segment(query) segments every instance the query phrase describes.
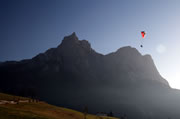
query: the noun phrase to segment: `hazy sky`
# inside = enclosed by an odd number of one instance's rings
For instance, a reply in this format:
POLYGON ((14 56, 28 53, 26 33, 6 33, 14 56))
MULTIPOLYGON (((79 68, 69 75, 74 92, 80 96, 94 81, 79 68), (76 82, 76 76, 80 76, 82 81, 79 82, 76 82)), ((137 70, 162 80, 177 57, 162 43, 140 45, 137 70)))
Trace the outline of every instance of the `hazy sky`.
POLYGON ((100 53, 105 54, 115 51, 120 47, 130 45, 138 49, 143 54, 151 54, 158 69, 161 75, 169 81, 172 87, 180 89, 180 38, 180 0, 104 0, 32 0, 0 0, 0 61, 11 60, 20 60, 26 58, 31 58, 41 52, 43 52, 49 48, 59 45, 64 36, 68 35, 75 31, 79 38, 88 40, 91 44, 93 49, 100 53), (143 42, 144 48, 140 48, 141 40, 140 31, 146 30, 147 35, 143 42))

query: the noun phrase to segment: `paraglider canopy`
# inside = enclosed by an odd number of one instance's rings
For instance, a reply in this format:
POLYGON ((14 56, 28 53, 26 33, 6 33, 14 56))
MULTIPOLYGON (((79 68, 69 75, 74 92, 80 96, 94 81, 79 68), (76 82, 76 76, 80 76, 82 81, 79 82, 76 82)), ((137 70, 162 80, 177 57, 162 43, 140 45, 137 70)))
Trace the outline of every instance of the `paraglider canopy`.
MULTIPOLYGON (((143 38, 144 40, 144 38, 146 34, 146 32, 145 31, 141 31, 142 40, 143 38)), ((140 46, 142 49, 143 47, 143 40, 141 42, 142 44, 140 46)))
POLYGON ((144 38, 146 34, 146 32, 145 31, 141 31, 142 38, 144 38))

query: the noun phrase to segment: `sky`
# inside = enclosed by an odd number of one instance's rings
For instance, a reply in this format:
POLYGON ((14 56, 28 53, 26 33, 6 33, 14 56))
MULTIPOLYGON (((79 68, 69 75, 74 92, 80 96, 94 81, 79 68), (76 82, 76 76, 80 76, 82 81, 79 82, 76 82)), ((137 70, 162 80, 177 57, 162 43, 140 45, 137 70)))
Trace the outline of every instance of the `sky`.
POLYGON ((93 49, 100 53, 105 54, 112 52, 114 52, 121 47, 126 46, 131 46, 137 48, 141 54, 149 54, 151 55, 160 74, 169 82, 171 87, 180 89, 180 46, 179 48, 180 40, 180 0, 102 0, 0 0, 0 62, 14 60, 19 60, 31 58, 38 54, 43 52, 50 48, 59 46, 64 36, 70 35, 72 32, 76 32, 79 39, 85 39, 89 41, 93 49), (140 32, 142 31, 146 31, 146 37, 142 40, 140 32), (143 49, 139 46, 143 44, 143 49))

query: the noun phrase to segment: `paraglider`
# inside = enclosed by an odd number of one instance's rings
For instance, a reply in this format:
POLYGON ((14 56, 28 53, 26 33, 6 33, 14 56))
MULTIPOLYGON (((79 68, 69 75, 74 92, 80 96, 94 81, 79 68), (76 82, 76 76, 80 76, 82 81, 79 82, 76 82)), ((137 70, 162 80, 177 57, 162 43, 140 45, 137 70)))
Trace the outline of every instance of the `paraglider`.
MULTIPOLYGON (((146 33, 145 31, 141 31, 142 40, 143 38, 144 40, 146 33)), ((142 48, 143 46, 141 43, 140 47, 142 48)))
POLYGON ((146 32, 145 31, 141 31, 142 38, 144 38, 146 34, 146 32))

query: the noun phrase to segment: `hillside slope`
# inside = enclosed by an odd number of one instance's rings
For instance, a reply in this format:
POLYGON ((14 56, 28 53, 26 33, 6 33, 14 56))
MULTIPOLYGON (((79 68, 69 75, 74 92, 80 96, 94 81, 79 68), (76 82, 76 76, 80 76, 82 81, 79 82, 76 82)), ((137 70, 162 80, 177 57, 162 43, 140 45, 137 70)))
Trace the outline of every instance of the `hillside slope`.
MULTIPOLYGON (((44 102, 40 102, 36 103, 32 102, 33 103, 26 103, 12 104, 0 105, 0 119, 84 119, 84 114, 80 112, 73 110, 65 108, 58 107, 48 104, 44 102)), ((21 99, 26 99, 28 98, 19 97, 5 94, 1 93, 0 94, 0 100, 14 100, 14 97, 21 99)), ((104 117, 88 114, 86 119, 116 119, 118 118, 108 117, 104 117)))

